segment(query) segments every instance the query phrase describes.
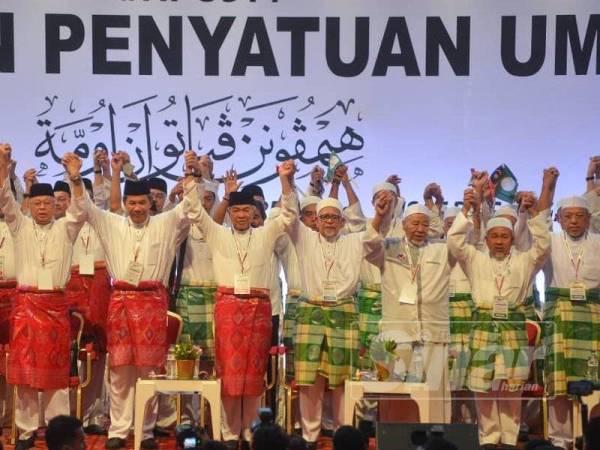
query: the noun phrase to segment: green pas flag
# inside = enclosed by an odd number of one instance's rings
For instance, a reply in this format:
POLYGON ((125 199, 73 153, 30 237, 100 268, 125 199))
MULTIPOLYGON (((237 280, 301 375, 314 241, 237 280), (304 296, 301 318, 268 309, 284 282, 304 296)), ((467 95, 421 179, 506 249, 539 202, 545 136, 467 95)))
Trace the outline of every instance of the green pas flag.
POLYGON ((324 179, 328 182, 332 182, 335 171, 339 166, 343 164, 341 160, 338 155, 334 152, 331 152, 329 159, 328 169, 324 179))
POLYGON ((495 196, 499 199, 510 203, 514 202, 518 187, 518 181, 512 172, 506 164, 501 164, 492 174, 490 179, 495 188, 495 196))

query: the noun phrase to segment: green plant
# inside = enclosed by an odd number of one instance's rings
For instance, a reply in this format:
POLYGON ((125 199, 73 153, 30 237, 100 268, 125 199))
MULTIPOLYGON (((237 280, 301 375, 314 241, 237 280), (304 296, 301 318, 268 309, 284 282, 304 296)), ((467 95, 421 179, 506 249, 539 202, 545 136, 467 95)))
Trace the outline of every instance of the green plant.
POLYGON ((397 348, 397 343, 393 340, 386 340, 385 339, 384 344, 385 351, 393 355, 394 355, 397 348))
POLYGON ((191 343, 180 343, 175 345, 174 352, 174 356, 176 360, 194 360, 198 359, 199 355, 198 349, 194 347, 191 343))

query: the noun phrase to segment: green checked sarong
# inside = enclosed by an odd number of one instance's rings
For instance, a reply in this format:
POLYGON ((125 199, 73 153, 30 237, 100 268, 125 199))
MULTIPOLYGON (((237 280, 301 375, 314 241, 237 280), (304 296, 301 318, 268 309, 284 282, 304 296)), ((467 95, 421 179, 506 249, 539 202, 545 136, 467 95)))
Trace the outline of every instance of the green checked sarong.
POLYGON ((358 363, 358 317, 353 297, 341 301, 331 306, 322 306, 312 305, 303 299, 298 303, 297 314, 295 349, 295 377, 297 385, 311 385, 315 383, 317 374, 324 376, 332 389, 343 384, 345 380, 351 378, 358 363))
POLYGON ((455 296, 449 298, 449 322, 450 332, 449 353, 457 355, 448 359, 449 369, 450 386, 452 391, 466 389, 466 377, 470 356, 469 342, 471 330, 471 322, 473 307, 471 294, 467 293, 455 293, 455 296))
POLYGON ((215 348, 213 327, 214 323, 214 310, 216 286, 190 286, 182 285, 179 290, 176 301, 176 311, 183 319, 183 327, 182 334, 190 334, 193 343, 199 345, 203 350, 200 360, 214 361, 215 353, 215 348))
POLYGON ((364 351, 363 357, 365 361, 371 361, 369 354, 369 349, 373 338, 379 334, 379 325, 382 315, 382 297, 380 284, 362 284, 357 294, 358 306, 358 315, 359 339, 361 351, 364 351))
POLYGON ((468 368, 467 384, 469 389, 476 392, 488 392, 492 386, 492 382, 496 379, 506 379, 510 386, 519 386, 527 380, 530 372, 530 366, 528 350, 528 340, 526 331, 525 316, 523 312, 510 308, 508 320, 492 320, 491 310, 476 309, 473 313, 470 340, 471 357, 468 368), (496 373, 496 362, 498 358, 502 358, 505 373, 496 373))
POLYGON ((286 378, 289 380, 293 379, 294 375, 294 344, 296 329, 296 319, 298 303, 300 294, 300 290, 289 290, 286 299, 286 308, 284 316, 283 331, 283 343, 286 348, 286 378))
POLYGON ((587 378, 587 362, 592 352, 600 352, 600 290, 586 290, 586 301, 571 301, 569 288, 547 288, 544 308, 543 341, 546 349, 544 366, 546 389, 549 395, 563 395, 567 393, 567 381, 575 381, 587 378))

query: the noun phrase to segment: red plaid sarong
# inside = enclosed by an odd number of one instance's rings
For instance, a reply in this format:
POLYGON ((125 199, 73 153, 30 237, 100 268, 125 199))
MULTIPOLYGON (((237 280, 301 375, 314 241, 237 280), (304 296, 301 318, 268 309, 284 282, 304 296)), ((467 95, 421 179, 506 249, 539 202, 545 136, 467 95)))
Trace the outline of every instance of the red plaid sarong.
POLYGON ((16 294, 16 280, 2 280, 0 283, 0 375, 6 375, 6 354, 5 347, 8 347, 10 332, 10 317, 12 309, 12 305, 15 300, 16 294))
POLYGON ((167 310, 168 300, 166 288, 159 281, 142 281, 137 288, 122 281, 116 281, 108 307, 107 331, 108 349, 111 367, 129 365, 140 367, 145 366, 163 366, 166 362, 167 322, 167 310))
POLYGON ((83 338, 84 344, 89 336, 93 339, 95 350, 106 354, 106 323, 107 319, 108 305, 112 290, 110 282, 110 277, 104 265, 97 264, 93 276, 80 275, 77 267, 72 268, 71 273, 71 277, 66 287, 66 296, 72 302, 73 308, 82 314, 85 319, 85 326, 83 334, 83 338))
POLYGON ((271 345, 271 306, 268 289, 252 289, 250 295, 233 295, 233 289, 219 287, 215 296, 215 347, 217 376, 221 379, 223 393, 228 396, 261 395, 264 390, 264 381, 271 345))
POLYGON ((70 303, 62 291, 39 291, 34 288, 21 288, 17 292, 16 299, 13 306, 11 322, 12 326, 10 345, 8 379, 9 384, 27 385, 35 389, 60 389, 69 387, 69 375, 71 328, 69 316, 70 303))

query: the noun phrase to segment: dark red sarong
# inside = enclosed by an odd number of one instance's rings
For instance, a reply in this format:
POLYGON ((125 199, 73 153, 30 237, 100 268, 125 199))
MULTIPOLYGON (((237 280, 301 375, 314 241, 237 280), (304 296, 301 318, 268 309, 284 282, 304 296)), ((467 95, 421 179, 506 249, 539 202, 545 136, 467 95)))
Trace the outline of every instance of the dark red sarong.
POLYGON ((70 304, 63 291, 39 291, 35 289, 19 288, 13 307, 11 320, 12 326, 10 341, 9 366, 7 379, 10 384, 26 385, 36 389, 60 389, 69 387, 69 373, 71 330, 69 315, 70 304))
POLYGON ((95 344, 94 349, 99 352, 106 353, 107 349, 106 329, 108 308, 109 301, 112 289, 110 281, 110 277, 105 267, 101 265, 96 265, 94 275, 90 276, 80 275, 79 271, 76 267, 71 270, 71 277, 66 287, 66 296, 72 302, 73 308, 82 314, 85 319, 85 326, 83 334, 84 344, 87 337, 91 335, 95 344))
POLYGON ((8 347, 10 335, 10 319, 13 302, 15 301, 16 293, 16 280, 0 280, 0 375, 6 375, 6 352, 5 347, 8 347))
POLYGON ((137 287, 121 281, 117 281, 112 292, 108 308, 107 334, 110 363, 110 367, 129 365, 140 367, 145 366, 164 366, 166 362, 167 318, 167 312, 168 298, 166 289, 160 282, 144 281, 137 287))
POLYGON ((221 379, 223 393, 228 396, 261 395, 264 390, 264 381, 271 345, 271 306, 268 289, 252 289, 250 295, 233 295, 233 289, 219 287, 215 295, 215 347, 217 376, 221 379))

